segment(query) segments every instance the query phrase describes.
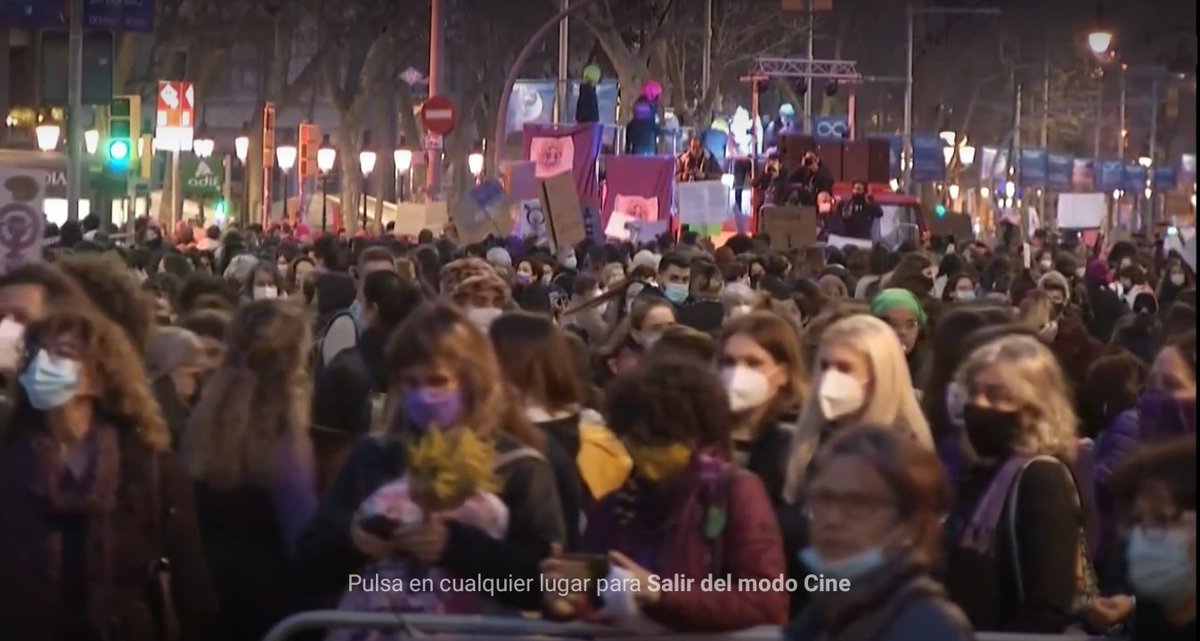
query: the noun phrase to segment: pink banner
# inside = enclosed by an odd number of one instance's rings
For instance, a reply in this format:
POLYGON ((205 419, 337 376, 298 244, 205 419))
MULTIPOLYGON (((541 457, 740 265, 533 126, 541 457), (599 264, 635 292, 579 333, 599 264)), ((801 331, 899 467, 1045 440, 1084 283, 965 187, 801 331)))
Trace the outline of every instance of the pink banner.
POLYGON ((601 146, 603 126, 598 123, 561 126, 526 123, 523 130, 523 157, 534 164, 536 177, 543 178, 568 170, 572 170, 581 205, 585 208, 589 206, 598 207, 600 198, 597 170, 597 163, 601 146))
POLYGON ((620 155, 605 157, 606 179, 606 189, 603 208, 603 224, 607 225, 608 219, 615 210, 646 221, 652 221, 669 218, 674 190, 674 176, 675 158, 670 156, 653 156, 620 155))

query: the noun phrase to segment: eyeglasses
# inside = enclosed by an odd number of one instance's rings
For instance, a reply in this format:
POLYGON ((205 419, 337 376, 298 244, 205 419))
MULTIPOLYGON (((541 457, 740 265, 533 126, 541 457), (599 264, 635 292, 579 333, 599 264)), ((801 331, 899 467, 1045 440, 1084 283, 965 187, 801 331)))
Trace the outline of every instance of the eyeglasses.
POLYGON ((891 497, 882 497, 856 492, 850 492, 840 493, 829 490, 818 490, 807 494, 805 502, 806 515, 811 519, 821 519, 828 518, 833 510, 837 509, 846 517, 853 520, 858 520, 870 518, 886 510, 891 510, 895 508, 895 500, 891 497))

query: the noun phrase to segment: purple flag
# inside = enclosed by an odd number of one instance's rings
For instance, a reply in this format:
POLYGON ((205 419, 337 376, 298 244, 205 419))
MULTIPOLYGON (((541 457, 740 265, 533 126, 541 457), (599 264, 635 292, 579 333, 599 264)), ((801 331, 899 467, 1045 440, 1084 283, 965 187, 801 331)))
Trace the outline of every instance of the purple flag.
POLYGON ((605 157, 606 179, 606 191, 603 210, 603 224, 605 225, 614 210, 620 209, 624 213, 646 221, 667 220, 670 216, 674 187, 674 175, 675 159, 671 156, 654 156, 620 155, 605 157), (637 211, 625 211, 630 207, 629 203, 636 207, 637 211))
POLYGON ((602 141, 603 126, 597 122, 574 125, 546 125, 528 123, 523 128, 523 157, 534 163, 536 178, 543 179, 567 171, 572 171, 581 206, 586 207, 590 205, 598 207, 600 203, 597 164, 602 141))

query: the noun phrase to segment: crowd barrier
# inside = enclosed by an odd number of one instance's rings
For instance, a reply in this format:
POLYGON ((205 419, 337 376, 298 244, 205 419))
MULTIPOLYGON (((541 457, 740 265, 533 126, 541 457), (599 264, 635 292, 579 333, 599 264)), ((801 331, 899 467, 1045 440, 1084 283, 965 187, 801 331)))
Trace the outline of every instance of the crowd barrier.
MULTIPOLYGON (((262 641, 290 641, 300 634, 314 631, 347 628, 370 628, 397 632, 399 638, 435 638, 439 641, 478 641, 482 639, 505 639, 515 641, 616 639, 623 641, 776 641, 782 638, 780 628, 767 626, 735 633, 709 634, 675 634, 641 635, 605 626, 579 623, 561 623, 522 618, 436 615, 411 615, 399 616, 387 613, 365 613, 322 610, 296 614, 275 625, 262 641)), ((976 634, 977 641, 1102 641, 1123 641, 1119 638, 1042 634, 1018 634, 981 632, 976 634)))

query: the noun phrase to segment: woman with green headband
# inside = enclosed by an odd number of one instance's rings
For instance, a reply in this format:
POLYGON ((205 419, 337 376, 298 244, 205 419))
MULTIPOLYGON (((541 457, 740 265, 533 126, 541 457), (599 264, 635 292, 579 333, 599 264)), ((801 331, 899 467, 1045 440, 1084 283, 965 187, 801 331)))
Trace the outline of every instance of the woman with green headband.
POLYGON ((915 295, 907 289, 897 288, 890 288, 882 291, 871 301, 871 311, 872 315, 888 323, 896 333, 905 352, 911 376, 919 389, 921 383, 919 378, 924 360, 923 330, 929 320, 926 311, 915 295))

